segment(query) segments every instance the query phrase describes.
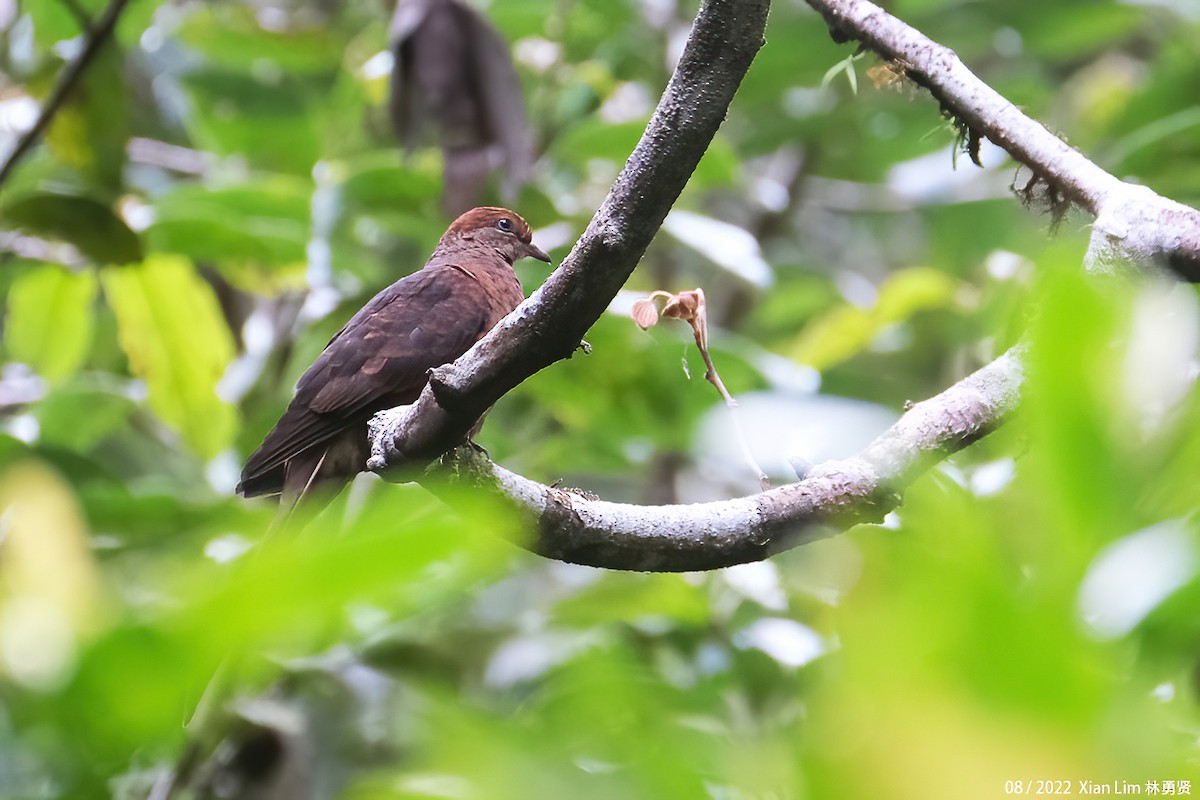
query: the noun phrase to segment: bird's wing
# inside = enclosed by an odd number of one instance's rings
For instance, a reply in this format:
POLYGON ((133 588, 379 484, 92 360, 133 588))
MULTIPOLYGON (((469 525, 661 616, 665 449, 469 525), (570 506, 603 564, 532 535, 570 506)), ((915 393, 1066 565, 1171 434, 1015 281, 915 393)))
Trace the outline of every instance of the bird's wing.
POLYGON ((479 296, 481 287, 471 274, 449 266, 426 268, 390 286, 362 308, 332 340, 298 382, 296 394, 284 415, 248 460, 242 474, 243 483, 276 468, 295 455, 334 436, 366 414, 388 407, 414 401, 426 382, 429 369, 455 360, 487 332, 488 316, 486 299, 479 296))

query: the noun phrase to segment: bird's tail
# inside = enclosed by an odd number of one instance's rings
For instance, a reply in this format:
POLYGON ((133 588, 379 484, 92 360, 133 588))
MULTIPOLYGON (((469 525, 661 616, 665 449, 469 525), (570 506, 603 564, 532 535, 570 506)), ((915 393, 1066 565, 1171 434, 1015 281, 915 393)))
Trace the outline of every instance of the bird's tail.
MULTIPOLYGON (((295 458, 287 465, 286 475, 278 509, 267 534, 271 536, 281 529, 291 526, 293 518, 302 526, 328 503, 328 498, 312 511, 312 505, 317 498, 313 490, 320 485, 318 477, 328 458, 328 449, 321 448, 317 458, 295 458), (298 514, 302 509, 304 514, 298 514)), ((320 492, 324 496, 328 492, 320 492)))
POLYGON ((357 472, 358 447, 352 457, 357 468, 347 470, 345 454, 340 452, 337 442, 329 446, 314 448, 291 459, 287 465, 278 509, 267 533, 268 538, 282 530, 299 531, 308 525, 338 494, 357 472))

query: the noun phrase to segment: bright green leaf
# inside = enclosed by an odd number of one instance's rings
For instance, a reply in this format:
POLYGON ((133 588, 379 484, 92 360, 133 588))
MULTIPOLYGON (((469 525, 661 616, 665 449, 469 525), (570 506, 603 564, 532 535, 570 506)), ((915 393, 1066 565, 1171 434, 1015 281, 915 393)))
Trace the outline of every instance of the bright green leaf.
POLYGON ((43 265, 24 273, 15 280, 9 292, 4 341, 9 357, 29 365, 45 378, 56 381, 70 376, 82 365, 90 350, 97 283, 92 271, 72 272, 62 267, 43 265))
POLYGON ((148 382, 150 407, 168 424, 179 431, 190 446, 203 456, 212 456, 231 443, 235 426, 234 409, 216 395, 216 385, 234 355, 234 345, 211 287, 198 277, 187 260, 157 255, 136 266, 107 269, 101 274, 105 292, 117 318, 121 345, 128 356, 133 373, 148 382))
POLYGON ((702 591, 677 575, 650 575, 622 573, 558 604, 556 611, 558 618, 566 624, 587 627, 615 621, 628 622, 655 617, 674 620, 682 624, 702 624, 708 611, 707 600, 702 591))
MULTIPOLYGON (((72 14, 71 8, 67 3, 53 2, 35 2, 23 4, 24 8, 29 14, 32 23, 35 45, 47 48, 62 40, 69 39, 80 35, 81 31, 79 20, 72 14)), ((104 4, 101 0, 79 0, 77 7, 90 15, 98 14, 102 11, 104 4)))
POLYGON ((936 269, 917 267, 898 271, 880 286, 876 305, 870 309, 864 309, 848 304, 835 308, 815 320, 805 328, 793 346, 792 355, 798 361, 823 369, 847 360, 866 349, 883 328, 906 321, 920 311, 944 307, 952 302, 957 286, 956 281, 936 269))

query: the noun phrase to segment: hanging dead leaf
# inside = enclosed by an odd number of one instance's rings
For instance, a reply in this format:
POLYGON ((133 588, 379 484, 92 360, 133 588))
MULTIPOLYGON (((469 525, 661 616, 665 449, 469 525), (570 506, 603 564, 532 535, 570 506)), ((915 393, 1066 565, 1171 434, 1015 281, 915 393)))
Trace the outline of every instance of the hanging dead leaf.
POLYGON ((665 317, 689 321, 694 318, 702 303, 698 294, 699 290, 681 292, 672 296, 665 305, 662 313, 665 317))
POLYGON ((705 297, 701 288, 688 291, 684 291, 670 297, 663 309, 662 314, 665 318, 673 318, 688 322, 692 327, 697 344, 702 351, 707 349, 707 318, 705 297))
MULTIPOLYGON (((701 287, 673 294, 662 290, 657 290, 633 303, 631 314, 636 324, 644 330, 657 323, 659 316, 657 301, 662 298, 666 301, 661 313, 661 317, 685 321, 691 326, 696 344, 706 367, 705 379, 716 389, 729 409, 743 456, 749 466, 755 471, 762 489, 769 489, 769 480, 752 455, 735 413, 737 402, 728 391, 715 367, 708 348, 707 329, 707 308, 705 295, 701 287)), ((690 377, 686 356, 683 361, 683 371, 690 377)))

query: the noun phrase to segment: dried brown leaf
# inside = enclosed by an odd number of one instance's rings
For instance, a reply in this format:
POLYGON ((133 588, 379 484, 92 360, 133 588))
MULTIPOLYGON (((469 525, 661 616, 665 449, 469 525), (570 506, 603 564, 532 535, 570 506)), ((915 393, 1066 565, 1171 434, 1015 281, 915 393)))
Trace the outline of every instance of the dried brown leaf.
POLYGON ((690 321, 694 319, 702 303, 701 298, 697 295, 697 291, 684 291, 670 297, 663 309, 663 317, 690 321))
POLYGON ((655 300, 652 296, 640 299, 633 303, 632 312, 632 316, 636 324, 644 331, 657 323, 659 317, 655 300))
POLYGON ((702 289, 699 288, 670 296, 662 312, 663 317, 678 319, 688 322, 692 327, 697 345, 703 352, 707 350, 707 323, 706 300, 702 289))

